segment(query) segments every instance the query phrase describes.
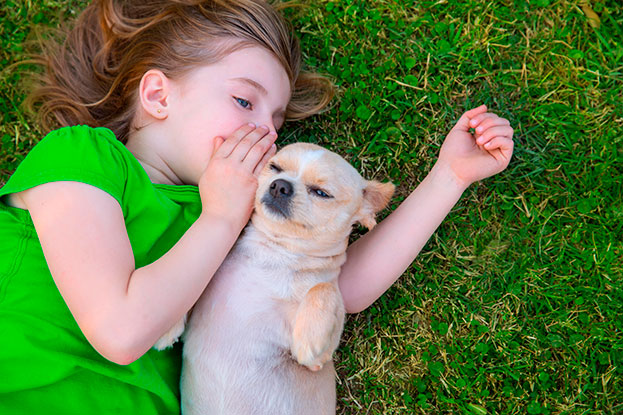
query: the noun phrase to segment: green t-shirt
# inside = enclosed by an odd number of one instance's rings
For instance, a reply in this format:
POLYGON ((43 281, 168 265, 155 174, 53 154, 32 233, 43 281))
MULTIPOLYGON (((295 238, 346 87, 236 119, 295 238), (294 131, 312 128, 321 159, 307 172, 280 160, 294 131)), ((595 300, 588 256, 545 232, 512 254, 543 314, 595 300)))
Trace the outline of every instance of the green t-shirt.
POLYGON ((2 196, 22 191, 44 183, 56 181, 73 181, 86 183, 107 192, 117 200, 122 209, 137 268, 157 260, 172 247, 198 217, 202 209, 197 187, 152 184, 144 170, 127 148, 108 129, 76 126, 54 130, 32 149, 0 192, 0 414, 81 414, 127 414, 138 415, 179 413, 179 380, 181 359, 179 347, 160 352, 153 349, 132 364, 123 366, 110 362, 98 354, 86 340, 54 284, 28 211, 7 206, 2 196))

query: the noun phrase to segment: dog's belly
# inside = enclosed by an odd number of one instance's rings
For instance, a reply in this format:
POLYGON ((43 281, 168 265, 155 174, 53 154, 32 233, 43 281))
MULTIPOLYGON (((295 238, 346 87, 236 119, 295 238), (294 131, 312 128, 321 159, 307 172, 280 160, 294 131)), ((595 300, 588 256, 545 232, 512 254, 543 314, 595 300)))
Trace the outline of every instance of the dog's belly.
MULTIPOLYGON (((238 245, 223 264, 196 305, 184 336, 184 360, 181 386, 184 415, 206 414, 243 415, 279 415, 335 414, 335 375, 332 363, 317 372, 310 371, 293 360, 290 351, 292 329, 290 325, 300 301, 295 294, 287 291, 290 284, 279 283, 275 278, 288 278, 289 270, 271 268, 270 272, 254 263, 253 257, 245 254, 245 248, 238 245), (278 290, 274 287, 286 287, 278 290)), ((315 284, 309 281, 307 289, 315 284)))

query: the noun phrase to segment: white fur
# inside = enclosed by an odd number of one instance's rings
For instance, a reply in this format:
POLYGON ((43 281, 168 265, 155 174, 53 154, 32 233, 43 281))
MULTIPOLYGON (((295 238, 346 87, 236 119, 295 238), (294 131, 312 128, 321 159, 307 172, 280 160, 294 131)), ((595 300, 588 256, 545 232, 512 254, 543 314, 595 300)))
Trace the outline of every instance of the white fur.
POLYGON ((303 153, 299 160, 298 175, 295 179, 299 179, 303 174, 308 164, 318 161, 327 151, 323 149, 317 149, 319 150, 314 150, 303 153))
POLYGON ((302 298, 297 298, 297 292, 305 292, 317 283, 335 281, 339 268, 330 273, 300 277, 294 271, 300 258, 270 243, 250 224, 195 306, 184 337, 184 360, 182 378, 182 408, 185 415, 211 414, 234 415, 279 415, 335 414, 335 375, 332 363, 328 363, 319 372, 313 372, 297 363, 291 355, 292 332, 291 321, 302 298))

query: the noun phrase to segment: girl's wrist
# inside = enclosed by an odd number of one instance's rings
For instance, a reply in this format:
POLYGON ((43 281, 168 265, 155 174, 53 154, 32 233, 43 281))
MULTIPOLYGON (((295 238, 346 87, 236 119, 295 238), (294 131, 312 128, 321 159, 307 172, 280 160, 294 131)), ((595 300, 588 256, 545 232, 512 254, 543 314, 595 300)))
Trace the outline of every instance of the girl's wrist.
POLYGON ((204 210, 197 219, 193 226, 198 226, 206 229, 207 232, 214 233, 219 233, 224 236, 229 235, 233 236, 235 241, 246 224, 241 224, 241 220, 235 220, 222 215, 218 215, 204 210))
POLYGON ((453 192, 457 192, 461 194, 473 183, 467 182, 456 176, 450 165, 442 160, 438 160, 430 171, 429 175, 432 181, 436 182, 436 185, 453 192))

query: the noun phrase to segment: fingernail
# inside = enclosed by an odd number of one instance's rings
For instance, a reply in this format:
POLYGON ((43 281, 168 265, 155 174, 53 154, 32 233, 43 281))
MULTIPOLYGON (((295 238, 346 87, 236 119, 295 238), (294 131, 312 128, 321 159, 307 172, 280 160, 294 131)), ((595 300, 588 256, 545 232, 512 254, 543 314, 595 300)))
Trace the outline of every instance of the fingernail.
POLYGON ((481 133, 483 130, 483 128, 482 127, 478 127, 475 129, 477 133, 481 133))
POLYGON ((256 128, 256 125, 253 123, 248 123, 248 126, 254 128, 256 128))

